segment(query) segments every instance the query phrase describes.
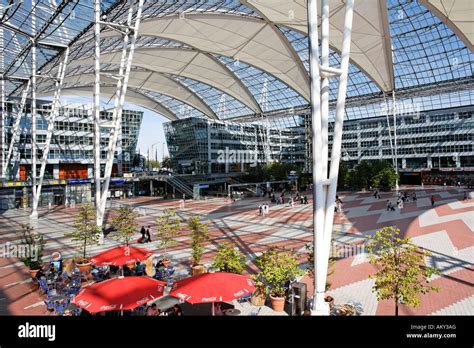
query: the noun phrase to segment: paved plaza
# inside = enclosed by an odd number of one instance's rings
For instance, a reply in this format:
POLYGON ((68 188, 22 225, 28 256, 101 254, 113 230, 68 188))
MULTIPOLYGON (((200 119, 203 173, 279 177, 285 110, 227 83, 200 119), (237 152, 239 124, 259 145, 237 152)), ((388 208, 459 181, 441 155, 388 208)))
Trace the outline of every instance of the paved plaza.
MULTIPOLYGON (((330 293, 337 303, 355 302, 361 305, 365 315, 394 315, 394 304, 387 301, 378 302, 372 288, 374 281, 368 277, 376 270, 369 262, 362 248, 368 236, 373 235, 376 229, 384 226, 393 225, 401 229, 403 235, 411 237, 415 243, 431 252, 428 262, 442 273, 434 277, 433 284, 441 288, 439 292, 422 295, 421 305, 416 308, 402 306, 400 313, 404 315, 474 315, 473 265, 474 245, 474 200, 463 200, 464 190, 447 187, 416 188, 417 202, 408 202, 402 210, 386 211, 386 200, 391 199, 395 203, 395 193, 381 193, 381 199, 375 199, 370 193, 339 193, 343 203, 343 212, 335 214, 334 245, 350 253, 340 256, 332 267, 335 272, 328 278, 331 284, 330 293), (431 207, 430 198, 434 194, 436 205, 431 207)), ((270 245, 284 246, 297 250, 301 255, 300 260, 304 267, 306 260, 305 245, 312 240, 312 205, 296 205, 292 208, 287 205, 271 205, 269 215, 263 217, 258 215, 258 205, 266 200, 262 198, 247 198, 233 203, 223 198, 215 198, 202 201, 187 200, 183 208, 178 200, 164 200, 151 197, 143 197, 134 199, 117 201, 107 210, 107 222, 115 215, 114 209, 120 204, 129 204, 135 206, 140 215, 139 220, 140 225, 151 226, 152 233, 156 231, 155 220, 165 208, 175 208, 182 219, 199 213, 209 225, 209 239, 202 261, 209 266, 219 245, 231 241, 247 258, 247 273, 254 273, 256 269, 252 259, 270 245)), ((27 268, 17 259, 1 258, 0 263, 0 315, 41 315, 47 312, 41 295, 33 286, 27 268)), ((71 229, 79 208, 58 207, 49 211, 46 207, 41 210, 37 230, 43 232, 46 240, 45 257, 56 251, 60 251, 65 259, 74 256, 76 244, 63 234, 71 229)), ((0 224, 0 243, 14 242, 21 238, 20 225, 28 222, 28 212, 21 210, 1 211, 0 224)), ((168 250, 179 276, 188 275, 190 264, 190 234, 184 225, 177 244, 168 250)), ((89 257, 118 243, 108 236, 103 245, 92 247, 88 250, 89 257)), ((152 243, 139 245, 157 252, 157 239, 152 237, 152 243)), ((308 292, 312 291, 311 280, 304 276, 302 280, 308 283, 308 292)), ((409 193, 416 189, 409 187, 409 193)), ((137 230, 137 239, 141 236, 137 230)))

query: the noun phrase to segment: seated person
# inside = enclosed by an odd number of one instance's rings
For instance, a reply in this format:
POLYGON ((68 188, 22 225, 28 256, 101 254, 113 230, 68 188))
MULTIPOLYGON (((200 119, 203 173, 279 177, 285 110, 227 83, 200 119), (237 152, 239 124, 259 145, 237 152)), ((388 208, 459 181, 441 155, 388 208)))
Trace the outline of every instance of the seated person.
POLYGON ((117 266, 111 265, 109 268, 111 274, 117 274, 119 270, 119 267, 117 266))
POLYGON ((172 308, 172 315, 177 316, 183 316, 183 312, 181 307, 177 304, 175 304, 172 308))
POLYGON ((137 262, 136 265, 135 270, 135 274, 138 276, 143 276, 145 271, 146 266, 140 262, 137 262))
POLYGON ((133 274, 131 269, 127 266, 123 266, 123 275, 126 276, 132 276, 133 274))
POLYGON ((215 305, 214 310, 214 315, 217 316, 221 316, 225 314, 222 312, 221 305, 218 301, 215 305))
POLYGON ((152 304, 152 305, 147 308, 146 312, 146 316, 158 316, 160 312, 155 303, 152 304))

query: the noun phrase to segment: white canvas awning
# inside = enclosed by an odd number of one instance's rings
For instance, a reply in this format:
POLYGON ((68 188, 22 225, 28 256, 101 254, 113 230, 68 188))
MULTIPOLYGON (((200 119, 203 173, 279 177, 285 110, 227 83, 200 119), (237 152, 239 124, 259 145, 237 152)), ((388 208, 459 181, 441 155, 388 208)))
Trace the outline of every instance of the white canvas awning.
MULTIPOLYGON (((210 118, 219 119, 210 107, 195 93, 186 86, 171 78, 159 73, 148 71, 131 71, 130 73, 128 85, 137 90, 145 90, 159 93, 173 98, 189 105, 201 112, 210 118)), ((94 73, 73 75, 65 77, 64 84, 67 86, 81 87, 83 85, 89 86, 94 83, 95 79, 94 73)), ((110 76, 101 75, 101 83, 108 85, 115 85, 117 80, 110 76)), ((107 71, 111 74, 117 74, 117 71, 107 71)))
POLYGON ((474 1, 470 0, 418 0, 419 3, 424 6, 443 21, 465 44, 472 53, 474 50, 474 1))
MULTIPOLYGON (((127 93, 126 102, 138 105, 158 113, 171 120, 177 120, 178 118, 170 109, 147 96, 131 88, 128 88, 127 93)), ((62 96, 72 95, 73 96, 83 96, 93 98, 93 89, 90 87, 71 87, 69 88, 63 88, 61 92, 62 96)), ((101 98, 110 99, 114 97, 116 92, 116 87, 101 87, 101 98)), ((50 96, 55 90, 45 91, 38 93, 38 97, 43 97, 50 96)))
MULTIPOLYGON (((144 68, 152 72, 164 73, 186 77, 199 81, 214 87, 228 94, 241 102, 255 112, 261 112, 260 108, 253 96, 238 77, 221 62, 209 54, 196 50, 181 48, 174 48, 140 48, 135 51, 133 59, 133 66, 144 68)), ((114 52, 101 54, 101 63, 106 64, 120 64, 121 52, 114 52)), ((82 59, 77 59, 70 63, 69 67, 81 66, 88 65, 92 66, 94 61, 93 57, 82 59)))
MULTIPOLYGON (((383 91, 393 91, 394 82, 393 66, 391 52, 390 33, 385 0, 357 0, 355 3, 351 41, 351 50, 350 54, 351 62, 359 68, 383 91)), ((270 22, 276 25, 286 26, 307 35, 308 31, 307 22, 307 0, 263 0, 253 1, 241 0, 242 3, 258 12, 270 22)), ((339 53, 342 48, 344 13, 344 0, 330 0, 330 46, 339 53)))
MULTIPOLYGON (((149 19, 142 22, 140 26, 139 34, 143 36, 155 36, 180 42, 199 50, 233 58, 255 67, 279 79, 291 87, 309 101, 309 77, 298 55, 281 31, 272 24, 259 18, 229 14, 207 13, 205 14, 187 14, 182 17, 175 15, 149 19)), ((117 36, 115 31, 104 32, 103 36, 117 36)))

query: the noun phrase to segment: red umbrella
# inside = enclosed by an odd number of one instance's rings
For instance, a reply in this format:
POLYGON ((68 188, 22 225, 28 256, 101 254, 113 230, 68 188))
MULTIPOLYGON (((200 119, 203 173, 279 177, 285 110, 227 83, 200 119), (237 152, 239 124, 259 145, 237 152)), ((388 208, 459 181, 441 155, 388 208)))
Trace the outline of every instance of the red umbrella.
MULTIPOLYGON (((244 295, 253 292, 255 288, 252 280, 245 276, 236 274, 221 272, 215 273, 205 273, 180 280, 174 283, 171 291, 169 295, 179 298, 191 304, 220 302, 231 301, 244 295)), ((214 313, 214 304, 213 311, 214 313)))
POLYGON ((145 249, 127 246, 120 246, 115 248, 108 250, 98 254, 90 259, 91 263, 95 265, 112 265, 117 266, 129 264, 148 259, 153 253, 145 249))
POLYGON ((84 288, 77 294, 71 302, 76 305, 92 313, 116 310, 127 310, 135 308, 162 296, 166 283, 148 277, 140 276, 125 277, 113 278, 84 288))

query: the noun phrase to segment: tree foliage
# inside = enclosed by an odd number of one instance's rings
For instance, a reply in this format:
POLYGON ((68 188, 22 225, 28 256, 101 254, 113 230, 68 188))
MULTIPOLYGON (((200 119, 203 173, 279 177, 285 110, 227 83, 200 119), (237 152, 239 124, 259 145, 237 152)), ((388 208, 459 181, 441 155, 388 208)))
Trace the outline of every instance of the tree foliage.
POLYGON ((161 166, 161 168, 172 168, 172 166, 171 159, 167 156, 165 156, 162 161, 161 166))
POLYGON ((97 226, 96 221, 96 217, 94 209, 90 203, 82 205, 73 225, 74 229, 72 232, 66 232, 65 236, 72 238, 73 241, 77 241, 80 243, 82 254, 82 261, 87 263, 87 246, 97 245, 99 242, 102 233, 101 229, 97 226))
POLYGON ((261 270, 256 279, 269 287, 270 294, 275 297, 284 297, 286 293, 285 282, 293 280, 299 275, 301 275, 305 272, 298 268, 298 259, 296 254, 293 250, 271 246, 260 256, 255 259, 255 263, 261 270))
POLYGON ((156 219, 156 223, 158 230, 155 235, 157 236, 160 242, 159 247, 164 249, 166 255, 168 247, 176 243, 176 238, 180 233, 180 225, 181 221, 177 214, 175 209, 165 209, 162 214, 156 219))
POLYGON ((199 265, 202 255, 204 251, 204 243, 208 238, 208 224, 201 222, 201 216, 196 215, 188 218, 188 227, 190 228, 192 236, 192 246, 191 244, 192 252, 191 256, 192 258, 192 265, 194 266, 199 265))
POLYGON ((338 183, 339 187, 348 186, 353 189, 367 189, 372 186, 373 187, 390 190, 389 189, 395 186, 397 175, 392 167, 392 163, 382 160, 378 160, 368 161, 364 160, 357 164, 354 169, 348 171, 339 178, 338 183))
POLYGON ((132 207, 127 206, 123 206, 118 209, 118 215, 113 219, 111 224, 117 231, 112 234, 113 238, 128 246, 130 241, 134 236, 137 231, 138 227, 138 223, 137 221, 138 215, 132 207))
POLYGON ((405 304, 412 307, 417 307, 420 303, 420 294, 425 294, 433 290, 437 291, 440 289, 430 284, 430 279, 433 274, 438 274, 437 270, 425 264, 425 257, 430 255, 430 253, 413 244, 409 238, 400 238, 400 229, 390 226, 377 230, 375 236, 369 240, 367 247, 369 254, 370 263, 379 267, 376 273, 370 277, 376 280, 373 290, 377 293, 378 300, 394 300, 395 304, 395 315, 398 315, 398 310, 399 304, 405 304))
POLYGON ((224 272, 239 274, 241 274, 245 268, 245 256, 234 246, 230 244, 226 244, 219 247, 218 252, 211 267, 212 269, 224 272))

